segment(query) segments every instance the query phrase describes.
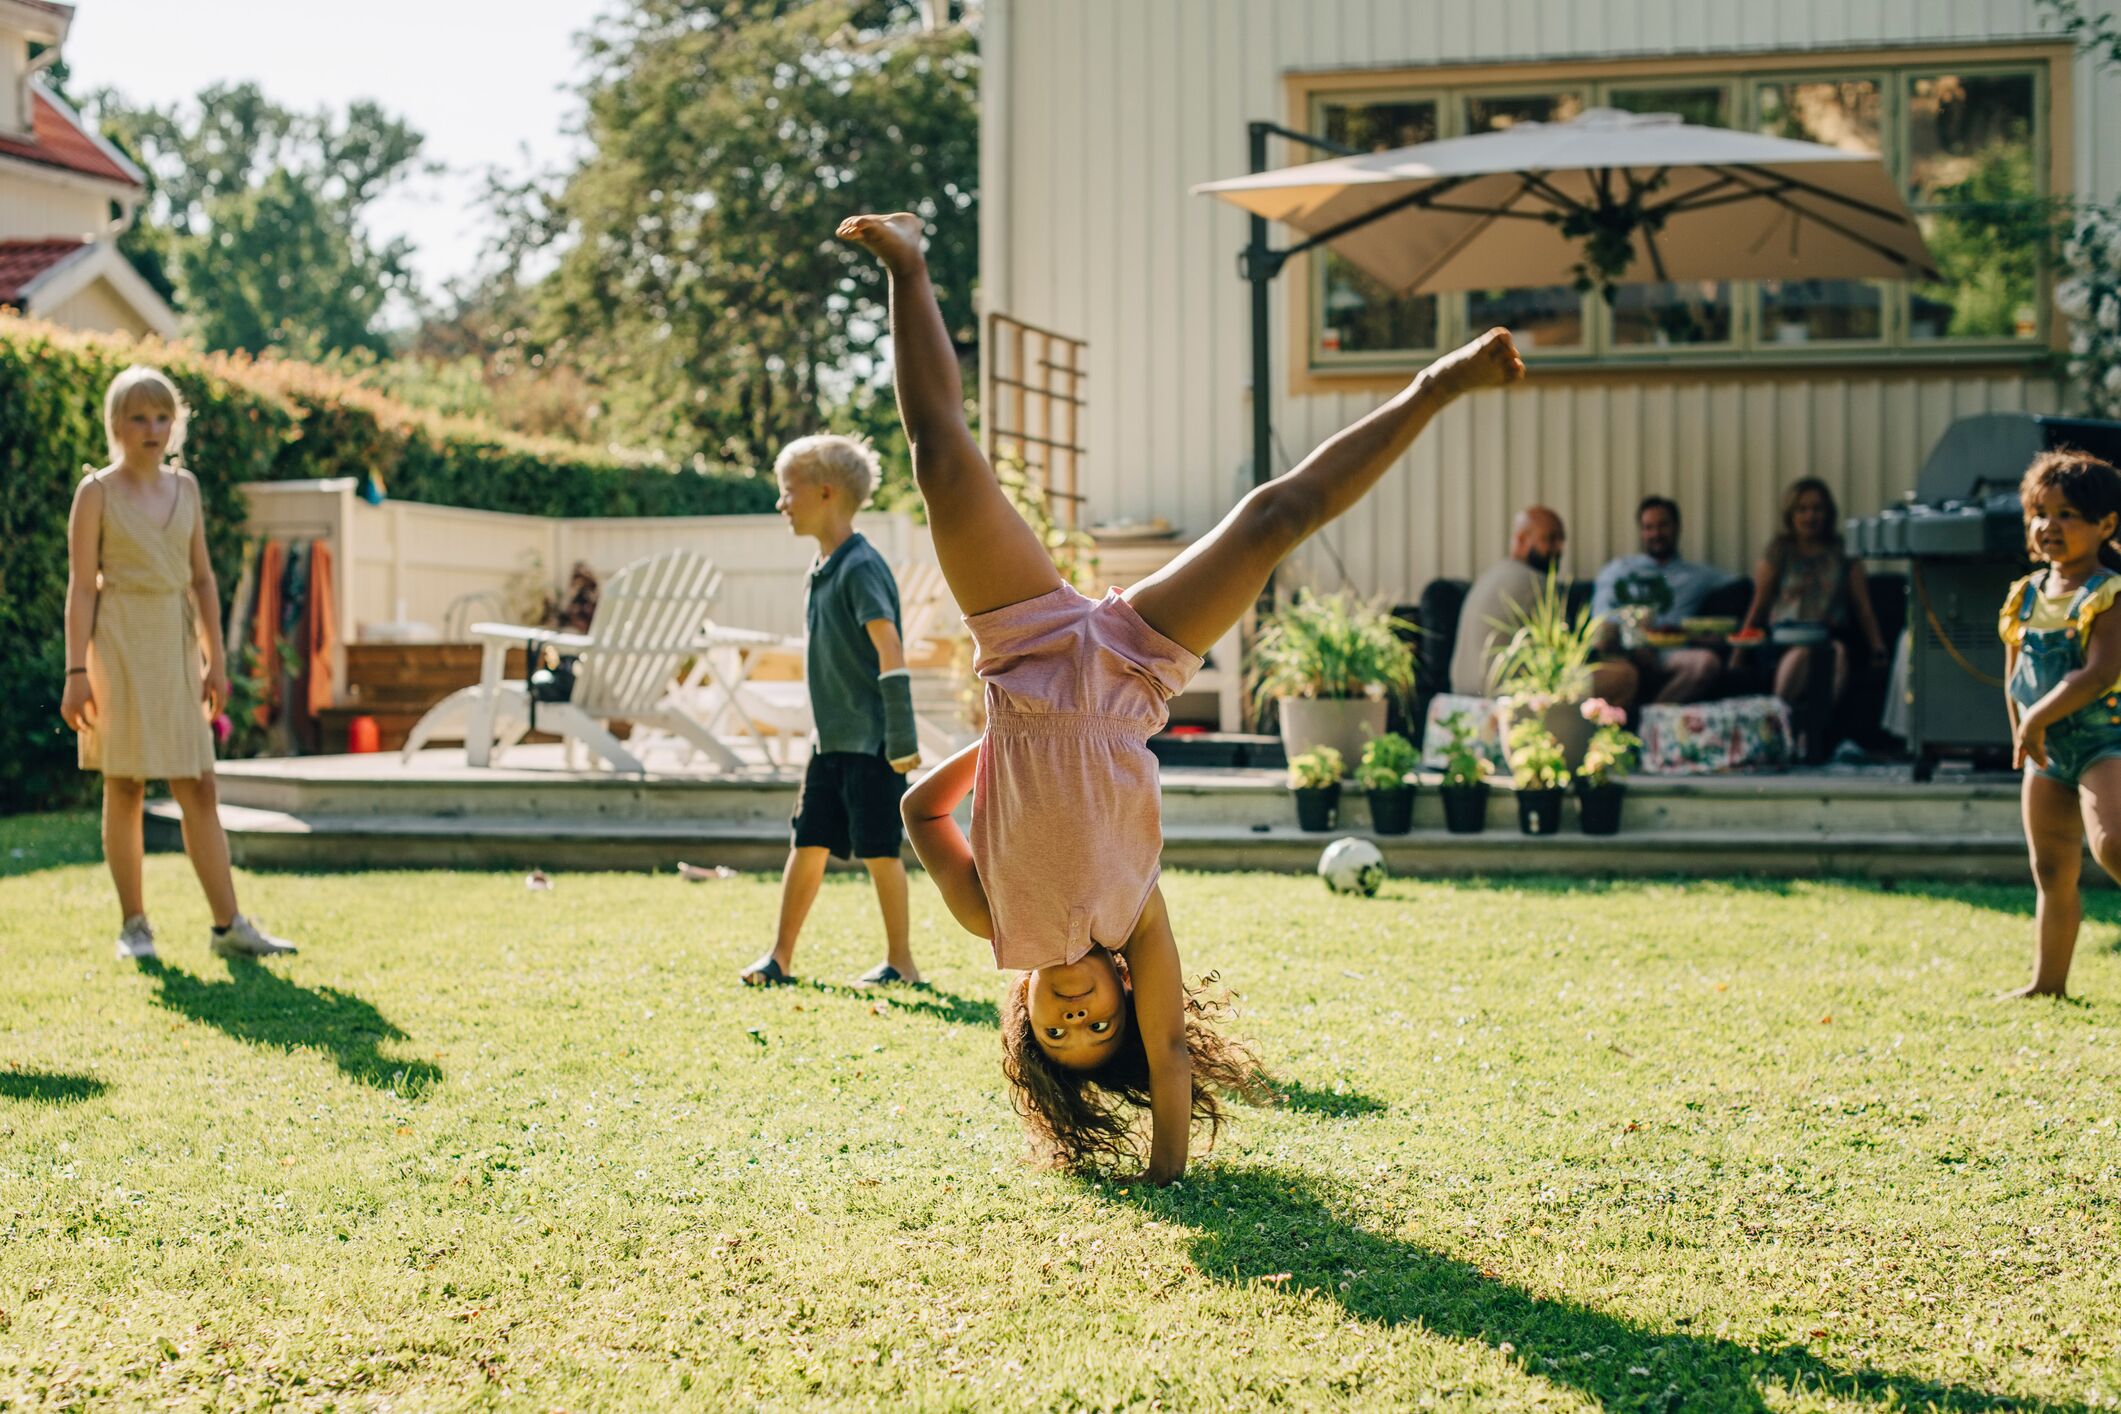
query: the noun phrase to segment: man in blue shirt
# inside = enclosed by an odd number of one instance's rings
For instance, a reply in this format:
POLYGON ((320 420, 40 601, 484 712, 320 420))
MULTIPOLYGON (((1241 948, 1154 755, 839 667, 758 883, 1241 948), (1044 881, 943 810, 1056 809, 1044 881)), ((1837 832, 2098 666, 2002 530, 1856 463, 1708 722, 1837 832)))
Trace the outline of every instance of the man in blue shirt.
MULTIPOLYGON (((1677 630, 1684 619, 1698 615, 1709 594, 1735 577, 1715 567, 1679 558, 1677 545, 1681 517, 1676 502, 1654 494, 1641 500, 1637 512, 1640 553, 1615 558, 1600 570, 1593 585, 1592 613, 1608 618, 1605 642, 1608 652, 1618 646, 1618 628, 1612 617, 1621 607, 1648 606, 1650 626, 1677 630)), ((1646 700, 1664 704, 1703 701, 1714 694, 1723 669, 1720 655, 1705 647, 1638 650, 1633 656, 1642 677, 1646 700)))

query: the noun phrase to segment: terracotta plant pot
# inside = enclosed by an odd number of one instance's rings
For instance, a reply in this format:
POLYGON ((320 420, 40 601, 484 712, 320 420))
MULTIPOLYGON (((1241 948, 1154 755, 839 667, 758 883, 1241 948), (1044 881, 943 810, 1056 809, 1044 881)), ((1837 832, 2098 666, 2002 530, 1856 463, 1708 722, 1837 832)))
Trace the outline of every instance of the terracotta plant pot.
POLYGON ((1543 789, 1518 790, 1516 795, 1521 833, 1528 835, 1551 835, 1558 832, 1565 791, 1557 786, 1543 789))
POLYGON ((1490 790, 1486 784, 1466 786, 1443 785, 1439 791, 1443 806, 1447 830, 1452 833, 1466 834, 1482 832, 1485 828, 1490 790))
POLYGON ((1580 782, 1578 786, 1582 832, 1587 835, 1615 835, 1619 833, 1626 785, 1618 781, 1594 785, 1580 782))
POLYGON ((1298 788, 1291 791, 1295 798, 1299 827, 1306 832, 1326 832, 1337 828, 1341 785, 1336 783, 1325 787, 1298 788))
POLYGON ((1416 788, 1411 785, 1369 790, 1365 796, 1373 833, 1381 835, 1405 835, 1411 831, 1416 788))
POLYGON ((1280 732, 1287 759, 1292 760, 1319 745, 1337 748, 1350 770, 1360 760, 1367 741, 1387 730, 1388 703, 1367 698, 1281 698, 1278 703, 1280 732))

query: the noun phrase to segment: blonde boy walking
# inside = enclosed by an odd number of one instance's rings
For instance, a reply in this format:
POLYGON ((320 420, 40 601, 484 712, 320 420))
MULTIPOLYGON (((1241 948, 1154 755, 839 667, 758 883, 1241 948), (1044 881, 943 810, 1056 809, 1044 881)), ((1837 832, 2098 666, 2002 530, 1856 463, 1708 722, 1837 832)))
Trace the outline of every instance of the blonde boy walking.
POLYGON ((875 489, 879 464, 869 446, 845 437, 817 434, 784 447, 774 466, 780 493, 777 506, 795 534, 818 541, 806 593, 806 669, 815 725, 813 748, 794 814, 776 939, 772 950, 739 974, 748 986, 788 983, 798 936, 821 884, 830 856, 861 859, 875 886, 885 927, 887 959, 857 980, 865 987, 921 981, 910 951, 907 876, 901 857, 903 826, 900 809, 908 772, 919 764, 916 729, 902 639, 898 588, 888 564, 853 526, 854 516, 875 489))

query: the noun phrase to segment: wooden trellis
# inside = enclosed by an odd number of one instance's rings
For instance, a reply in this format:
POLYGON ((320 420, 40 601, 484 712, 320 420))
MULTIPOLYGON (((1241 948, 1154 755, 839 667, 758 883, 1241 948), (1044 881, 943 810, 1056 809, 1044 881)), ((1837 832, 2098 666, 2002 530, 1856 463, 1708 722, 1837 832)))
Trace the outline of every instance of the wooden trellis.
POLYGON ((1020 463, 1052 496, 1056 518, 1073 528, 1079 525, 1084 497, 1080 494, 1081 428, 1086 342, 997 313, 989 314, 986 333, 986 391, 983 413, 988 458, 997 464, 1006 458, 1020 463))

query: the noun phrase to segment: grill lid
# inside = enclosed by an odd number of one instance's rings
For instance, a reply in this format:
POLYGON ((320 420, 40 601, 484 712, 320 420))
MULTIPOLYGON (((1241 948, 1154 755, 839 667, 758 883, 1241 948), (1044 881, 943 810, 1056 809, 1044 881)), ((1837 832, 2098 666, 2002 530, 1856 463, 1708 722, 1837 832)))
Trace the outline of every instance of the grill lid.
POLYGON ((2028 464, 2041 452, 2058 448, 2077 448, 2121 465, 2121 422, 2014 412, 1996 412, 1963 417, 1950 424, 1921 467, 1912 500, 1933 504, 1960 499, 1983 499, 1988 492, 2015 492, 2028 464))

